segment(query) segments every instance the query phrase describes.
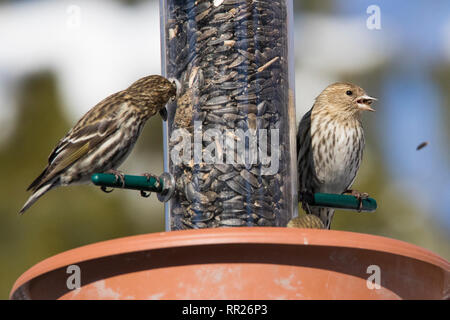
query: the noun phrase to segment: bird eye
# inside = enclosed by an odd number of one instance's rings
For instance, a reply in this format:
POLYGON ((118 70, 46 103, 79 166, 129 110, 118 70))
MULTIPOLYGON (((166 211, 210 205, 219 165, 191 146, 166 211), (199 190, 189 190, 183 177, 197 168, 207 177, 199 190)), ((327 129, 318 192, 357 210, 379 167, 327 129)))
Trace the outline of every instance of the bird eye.
POLYGON ((349 96, 350 96, 354 93, 350 90, 349 90, 345 92, 347 93, 346 94, 349 96))

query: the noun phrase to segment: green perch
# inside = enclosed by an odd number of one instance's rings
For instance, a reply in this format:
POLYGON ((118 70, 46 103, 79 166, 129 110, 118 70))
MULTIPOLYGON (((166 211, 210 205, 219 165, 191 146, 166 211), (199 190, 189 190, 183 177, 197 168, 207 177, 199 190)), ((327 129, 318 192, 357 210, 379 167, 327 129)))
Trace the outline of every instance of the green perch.
POLYGON ((170 174, 164 173, 159 177, 150 177, 131 175, 124 175, 124 184, 119 178, 118 180, 114 174, 100 173, 96 173, 91 176, 91 180, 96 186, 115 188, 120 188, 143 191, 154 192, 158 194, 158 200, 165 202, 170 199, 173 193, 175 184, 173 178, 170 174))
MULTIPOLYGON (((315 193, 312 198, 306 200, 307 203, 312 206, 326 207, 330 208, 352 210, 359 211, 359 207, 360 203, 356 197, 352 195, 337 194, 319 193, 315 193)), ((372 198, 362 199, 362 205, 361 212, 374 212, 377 208, 377 204, 375 199, 372 198)), ((303 199, 299 199, 300 202, 303 199)))
MULTIPOLYGON (((168 201, 173 195, 175 183, 173 176, 168 173, 164 173, 159 177, 150 177, 130 175, 124 175, 124 186, 122 182, 113 174, 97 173, 92 175, 91 179, 94 184, 101 187, 122 188, 143 191, 154 192, 158 194, 158 199, 164 202, 168 201)), ((311 198, 307 197, 306 202, 311 206, 315 206, 359 211, 359 201, 355 196, 338 194, 315 193, 311 198)), ((377 204, 375 199, 372 198, 362 199, 362 212, 374 212, 377 208, 377 204)), ((302 201, 301 197, 298 201, 302 201)))

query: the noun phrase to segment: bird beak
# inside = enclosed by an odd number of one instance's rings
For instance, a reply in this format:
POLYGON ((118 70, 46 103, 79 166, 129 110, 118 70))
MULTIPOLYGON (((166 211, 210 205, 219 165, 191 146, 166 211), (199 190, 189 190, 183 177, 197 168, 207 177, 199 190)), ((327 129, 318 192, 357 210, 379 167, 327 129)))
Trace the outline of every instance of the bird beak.
POLYGON ((161 118, 162 116, 163 121, 167 121, 167 118, 168 116, 166 107, 164 107, 159 111, 161 118))
POLYGON ((375 110, 369 106, 373 103, 372 102, 377 100, 378 99, 365 95, 358 97, 356 100, 357 105, 359 110, 364 111, 368 111, 375 112, 375 110))
POLYGON ((173 83, 176 88, 176 97, 179 97, 180 96, 182 87, 180 82, 175 78, 172 78, 168 79, 168 80, 173 83))

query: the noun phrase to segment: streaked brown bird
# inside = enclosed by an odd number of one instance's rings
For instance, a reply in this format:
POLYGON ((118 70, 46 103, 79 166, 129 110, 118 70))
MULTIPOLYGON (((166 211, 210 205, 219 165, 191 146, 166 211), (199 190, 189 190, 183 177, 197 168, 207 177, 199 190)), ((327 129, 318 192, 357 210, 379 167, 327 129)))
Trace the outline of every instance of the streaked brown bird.
POLYGON ((66 186, 75 184, 88 183, 93 173, 111 172, 120 175, 116 170, 129 154, 141 132, 144 125, 149 118, 159 112, 165 121, 166 116, 165 105, 170 99, 176 96, 177 88, 176 84, 159 75, 151 75, 138 80, 126 89, 111 95, 99 103, 86 113, 56 146, 48 158, 48 165, 44 170, 31 184, 26 191, 32 190, 33 192, 19 213, 24 212, 35 202, 48 191, 59 186, 66 186))
MULTIPOLYGON (((350 189, 355 179, 362 160, 365 142, 363 128, 361 122, 361 112, 366 111, 376 111, 370 107, 372 103, 376 99, 367 95, 363 89, 351 83, 334 83, 329 86, 317 97, 313 106, 303 117, 299 125, 297 137, 298 163, 299 192, 309 194, 318 192, 339 194, 351 193, 361 200, 369 195, 361 193, 350 189)), ((319 217, 326 228, 330 229, 332 217, 334 213, 333 209, 309 206, 305 201, 303 207, 307 214, 313 214, 319 217)))

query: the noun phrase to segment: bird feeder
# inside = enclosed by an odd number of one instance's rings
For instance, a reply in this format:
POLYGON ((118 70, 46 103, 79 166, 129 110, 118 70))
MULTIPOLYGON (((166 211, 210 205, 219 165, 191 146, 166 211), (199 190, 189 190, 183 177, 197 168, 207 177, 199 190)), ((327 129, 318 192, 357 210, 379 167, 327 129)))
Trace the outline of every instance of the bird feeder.
POLYGON ((294 95, 292 30, 293 13, 291 0, 264 1, 196 0, 169 0, 160 2, 161 18, 162 64, 163 76, 179 79, 182 89, 178 100, 168 106, 168 120, 165 126, 165 170, 173 175, 176 183, 175 194, 166 206, 166 222, 169 230, 251 226, 285 226, 292 217, 297 215, 297 179, 295 138, 296 134, 294 95))
POLYGON ((166 230, 192 229, 245 226, 285 226, 290 219, 297 215, 297 200, 316 206, 371 212, 376 209, 375 199, 364 199, 361 203, 353 196, 318 193, 307 199, 297 198, 296 133, 293 82, 292 1, 198 0, 181 1, 180 0, 160 1, 161 18, 162 68, 165 77, 177 79, 181 86, 177 101, 168 105, 168 120, 164 125, 164 154, 165 182, 125 175, 125 181, 120 181, 112 175, 97 174, 92 177, 93 183, 102 187, 137 189, 144 195, 146 191, 156 192, 160 200, 166 202, 166 230), (164 190, 154 186, 153 181, 165 186, 164 190))

